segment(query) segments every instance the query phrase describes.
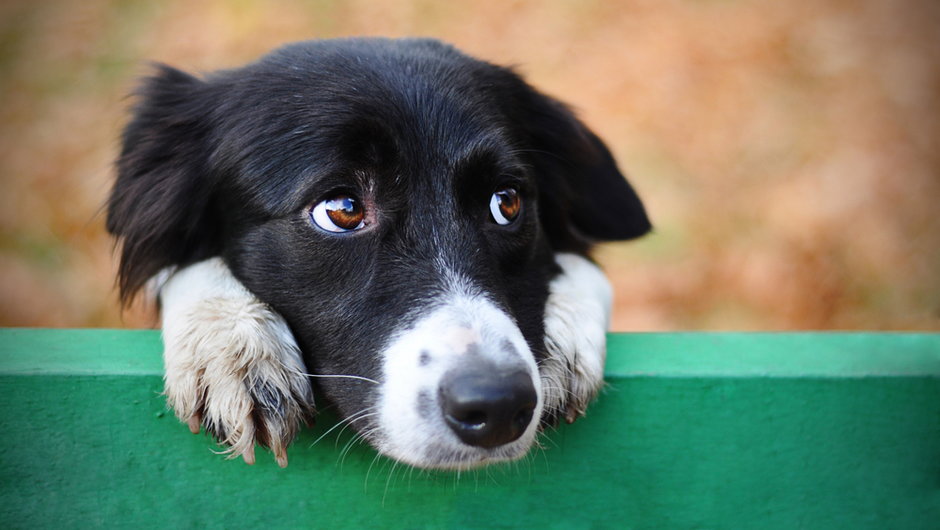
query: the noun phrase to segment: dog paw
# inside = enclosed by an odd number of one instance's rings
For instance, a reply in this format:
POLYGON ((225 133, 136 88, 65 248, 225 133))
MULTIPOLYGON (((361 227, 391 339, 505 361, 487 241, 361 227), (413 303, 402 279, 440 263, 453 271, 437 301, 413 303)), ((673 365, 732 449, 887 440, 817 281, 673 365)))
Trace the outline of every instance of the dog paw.
POLYGON ((587 407, 603 385, 603 372, 606 355, 606 332, 608 327, 612 295, 608 280, 599 267, 584 257, 572 254, 556 254, 556 261, 563 271, 551 283, 545 314, 545 348, 547 355, 541 362, 540 369, 545 398, 544 425, 555 425, 562 417, 570 424, 584 414, 587 407))
POLYGON ((302 424, 312 422, 315 412, 312 390, 299 350, 285 321, 241 286, 218 259, 187 267, 172 276, 162 287, 165 378, 165 396, 180 420, 189 425, 191 431, 198 434, 201 425, 221 443, 229 447, 224 452, 233 458, 241 456, 248 465, 255 462, 254 445, 258 444, 270 449, 281 467, 287 466, 287 448, 302 424))

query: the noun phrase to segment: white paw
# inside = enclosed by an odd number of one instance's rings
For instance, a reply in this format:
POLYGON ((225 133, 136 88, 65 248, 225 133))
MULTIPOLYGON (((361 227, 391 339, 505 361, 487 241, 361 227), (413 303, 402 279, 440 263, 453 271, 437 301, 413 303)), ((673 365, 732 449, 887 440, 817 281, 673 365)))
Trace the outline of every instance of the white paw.
POLYGON ((165 372, 165 394, 176 415, 197 434, 201 424, 220 442, 228 446, 230 457, 243 457, 246 463, 254 464, 254 447, 256 443, 271 449, 282 468, 287 464, 286 449, 303 423, 311 421, 315 411, 312 391, 299 350, 285 321, 267 306, 259 301, 234 278, 221 260, 212 259, 185 268, 167 278, 161 289, 165 372))
POLYGON ((581 416, 603 385, 603 372, 606 355, 606 332, 608 327, 612 295, 608 280, 599 268, 586 258, 574 254, 560 253, 554 257, 563 272, 551 282, 545 313, 545 346, 547 354, 540 367, 545 399, 547 423, 552 424, 562 417, 569 423, 581 416))

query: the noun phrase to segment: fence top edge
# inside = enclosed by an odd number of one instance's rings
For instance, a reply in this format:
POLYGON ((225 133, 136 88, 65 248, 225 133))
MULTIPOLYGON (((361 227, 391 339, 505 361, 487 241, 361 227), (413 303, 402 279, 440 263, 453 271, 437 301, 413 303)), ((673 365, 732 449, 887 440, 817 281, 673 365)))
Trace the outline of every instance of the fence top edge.
POLYGON ((605 371, 608 378, 637 377, 784 377, 807 378, 910 377, 919 376, 940 377, 940 333, 858 332, 797 332, 751 333, 707 332, 703 333, 660 333, 610 334, 608 338, 608 360, 605 371))
MULTIPOLYGON (((608 379, 643 377, 794 377, 803 378, 824 377, 843 378, 866 377, 940 377, 940 333, 870 332, 777 332, 770 333, 705 332, 682 332, 678 333, 612 333, 608 335, 608 355, 605 372, 608 379)), ((0 328, 0 375, 95 375, 162 376, 162 347, 159 330, 0 328)))

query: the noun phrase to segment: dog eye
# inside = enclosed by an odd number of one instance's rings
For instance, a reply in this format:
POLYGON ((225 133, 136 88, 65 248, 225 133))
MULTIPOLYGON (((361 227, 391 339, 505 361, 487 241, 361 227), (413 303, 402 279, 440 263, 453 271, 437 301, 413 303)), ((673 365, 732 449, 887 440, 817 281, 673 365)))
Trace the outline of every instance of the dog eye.
POLYGON ((348 195, 338 195, 334 197, 320 202, 313 207, 310 213, 313 222, 320 228, 332 232, 339 233, 357 230, 365 227, 365 212, 359 200, 348 195))
POLYGON ((506 187, 498 190, 491 196, 489 208, 492 218, 497 224, 505 226, 511 223, 518 217, 522 204, 518 191, 514 188, 510 187, 506 187))

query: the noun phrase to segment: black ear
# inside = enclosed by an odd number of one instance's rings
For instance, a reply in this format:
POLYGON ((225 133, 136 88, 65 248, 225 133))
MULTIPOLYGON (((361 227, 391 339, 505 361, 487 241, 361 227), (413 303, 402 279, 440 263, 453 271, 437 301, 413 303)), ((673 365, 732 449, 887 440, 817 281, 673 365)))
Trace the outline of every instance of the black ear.
POLYGON ((529 159, 537 178, 542 221, 555 250, 584 250, 591 242, 625 240, 641 237, 652 229, 643 205, 638 196, 619 170, 609 150, 599 138, 576 118, 564 104, 528 88, 522 95, 522 125, 527 129, 529 159))
POLYGON ((148 280, 163 268, 196 260, 212 254, 209 236, 214 229, 209 215, 210 197, 208 154, 210 96, 207 83, 167 66, 159 66, 156 74, 144 80, 137 93, 138 101, 133 110, 133 118, 124 130, 122 150, 116 165, 118 175, 107 205, 107 229, 119 238, 120 250, 119 283, 122 302, 127 303, 148 280))

